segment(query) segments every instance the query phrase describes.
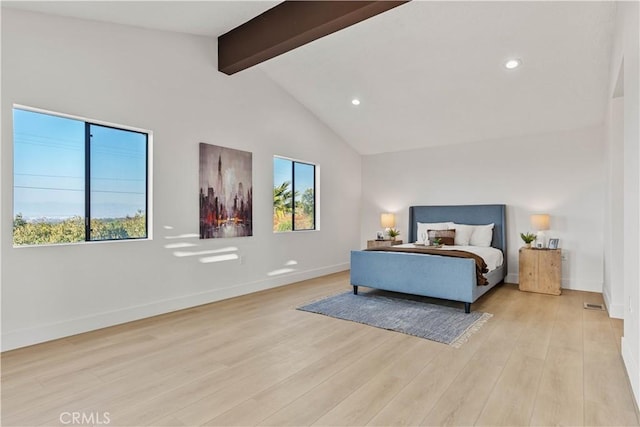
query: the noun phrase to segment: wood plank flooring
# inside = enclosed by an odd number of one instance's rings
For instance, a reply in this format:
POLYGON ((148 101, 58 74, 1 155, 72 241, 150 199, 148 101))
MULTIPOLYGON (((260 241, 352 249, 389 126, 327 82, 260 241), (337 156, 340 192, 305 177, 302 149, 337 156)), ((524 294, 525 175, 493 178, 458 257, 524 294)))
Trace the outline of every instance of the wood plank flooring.
POLYGON ((565 290, 561 296, 524 293, 511 284, 500 285, 471 307, 495 315, 459 349, 419 338, 295 310, 301 304, 349 289, 347 271, 250 295, 83 334, 2 354, 2 426, 67 425, 72 412, 93 416, 93 423, 106 425, 105 411, 111 426, 166 425, 354 426, 455 425, 511 426, 530 425, 640 425, 620 353, 622 321, 609 318, 605 312, 583 310, 583 302, 602 303, 601 294, 565 290))

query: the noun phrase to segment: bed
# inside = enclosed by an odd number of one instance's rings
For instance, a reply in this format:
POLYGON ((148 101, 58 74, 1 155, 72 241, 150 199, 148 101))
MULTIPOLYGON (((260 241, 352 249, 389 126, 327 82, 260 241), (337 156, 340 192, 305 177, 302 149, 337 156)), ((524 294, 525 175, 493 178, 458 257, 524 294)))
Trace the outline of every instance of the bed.
POLYGON ((459 224, 477 225, 494 224, 490 246, 502 252, 502 264, 485 274, 487 285, 479 285, 476 273, 476 262, 472 259, 423 254, 380 251, 352 251, 350 279, 354 294, 358 294, 358 286, 366 287, 456 301, 464 303, 466 314, 470 312, 471 304, 503 280, 507 273, 506 205, 460 205, 456 206, 413 206, 409 208, 409 223, 408 242, 420 240, 418 234, 418 223, 430 223, 453 222, 459 224))

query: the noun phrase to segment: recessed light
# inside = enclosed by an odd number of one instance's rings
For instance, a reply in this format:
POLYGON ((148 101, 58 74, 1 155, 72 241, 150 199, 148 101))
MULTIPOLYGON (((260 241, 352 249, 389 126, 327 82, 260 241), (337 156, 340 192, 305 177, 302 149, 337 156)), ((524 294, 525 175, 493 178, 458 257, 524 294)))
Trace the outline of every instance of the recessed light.
POLYGON ((522 60, 517 58, 507 60, 504 64, 505 68, 509 69, 513 69, 517 68, 522 64, 522 60))
POLYGON ((356 98, 353 98, 351 102, 352 104, 358 106, 356 105, 360 105, 360 100, 356 98))

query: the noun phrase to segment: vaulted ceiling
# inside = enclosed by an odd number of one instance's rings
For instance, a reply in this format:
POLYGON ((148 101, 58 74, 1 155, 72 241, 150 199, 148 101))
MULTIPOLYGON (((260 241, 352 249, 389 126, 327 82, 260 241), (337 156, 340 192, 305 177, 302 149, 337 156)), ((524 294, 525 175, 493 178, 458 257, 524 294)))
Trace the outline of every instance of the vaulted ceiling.
MULTIPOLYGON (((363 155, 580 128, 602 123, 606 112, 615 8, 615 2, 457 2, 413 1, 267 61, 257 66, 363 155), (512 71, 504 67, 505 60, 513 57, 521 59, 522 65, 512 71), (362 101, 357 107, 351 103, 353 97, 362 101)), ((274 6, 279 2, 168 2, 57 2, 3 2, 3 6, 141 27, 216 37, 274 6)))

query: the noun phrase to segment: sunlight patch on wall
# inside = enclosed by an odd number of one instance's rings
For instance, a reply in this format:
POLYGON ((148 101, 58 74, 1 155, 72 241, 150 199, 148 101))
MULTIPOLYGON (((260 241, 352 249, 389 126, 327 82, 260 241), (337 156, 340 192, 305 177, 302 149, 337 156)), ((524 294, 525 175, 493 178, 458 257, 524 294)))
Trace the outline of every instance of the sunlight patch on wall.
POLYGON ((234 252, 238 251, 238 247, 228 247, 224 248, 212 250, 198 251, 188 252, 190 251, 176 251, 172 254, 177 257, 197 256, 215 254, 219 253, 234 252))
POLYGON ((295 269, 289 268, 282 268, 284 269, 279 269, 271 271, 272 272, 267 273, 268 276, 275 276, 284 274, 296 271, 295 269))
MULTIPOLYGON (((280 268, 282 269, 277 269, 267 273, 267 275, 271 277, 285 274, 290 273, 296 271, 296 269, 292 268, 280 268)), ((298 262, 294 260, 289 260, 283 265, 286 267, 290 267, 298 264, 298 262)))
POLYGON ((165 239, 172 239, 191 238, 199 238, 199 234, 195 233, 185 233, 187 234, 183 234, 174 236, 165 236, 165 239))
POLYGON ((220 255, 208 257, 204 257, 199 259, 199 262, 204 263, 210 263, 221 262, 225 261, 238 260, 239 256, 236 254, 223 254, 225 255, 220 255))
POLYGON ((193 247, 197 246, 196 244, 184 242, 180 242, 182 243, 173 243, 164 245, 164 248, 169 249, 176 249, 188 247, 193 247))

